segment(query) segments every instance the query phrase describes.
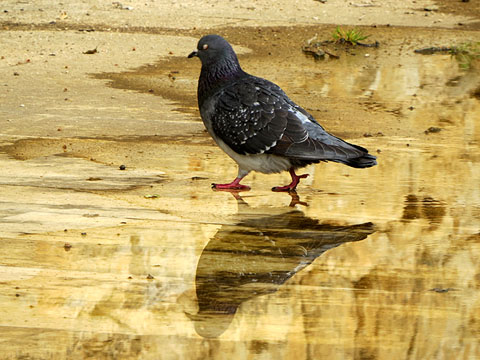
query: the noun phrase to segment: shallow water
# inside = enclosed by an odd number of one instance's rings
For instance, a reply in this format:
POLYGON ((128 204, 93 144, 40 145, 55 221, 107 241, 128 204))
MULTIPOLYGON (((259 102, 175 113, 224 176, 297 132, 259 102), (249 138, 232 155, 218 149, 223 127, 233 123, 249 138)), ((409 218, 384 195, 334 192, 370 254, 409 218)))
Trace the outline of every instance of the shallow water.
MULTIPOLYGON (((271 193, 270 187, 288 182, 288 174, 273 175, 251 174, 244 181, 253 191, 237 194, 210 190, 210 182, 231 180, 236 174, 236 167, 201 130, 177 136, 159 135, 118 138, 70 138, 64 150, 65 139, 21 139, 3 147, 1 185, 10 190, 1 193, 0 223, 2 227, 0 287, 2 348, 9 357, 118 359, 236 358, 359 358, 474 359, 480 357, 480 225, 479 72, 459 70, 457 63, 447 55, 420 56, 412 53, 419 43, 407 43, 405 38, 393 38, 386 48, 356 50, 336 61, 317 62, 299 52, 284 55, 280 48, 271 53, 279 66, 265 67, 265 58, 251 53, 240 58, 246 70, 278 82, 292 98, 314 114, 329 130, 367 148, 378 157, 378 167, 360 170, 330 163, 307 167, 310 177, 300 183, 297 195, 271 193), (120 163, 126 164, 126 171, 117 170, 120 163)), ((160 62, 128 73, 95 75, 111 81, 110 86, 166 96, 174 102, 188 122, 195 122, 195 87, 199 64, 180 59, 174 66, 160 62), (178 67, 175 80, 167 75, 178 67)), ((447 31, 438 35, 448 39, 447 31)))

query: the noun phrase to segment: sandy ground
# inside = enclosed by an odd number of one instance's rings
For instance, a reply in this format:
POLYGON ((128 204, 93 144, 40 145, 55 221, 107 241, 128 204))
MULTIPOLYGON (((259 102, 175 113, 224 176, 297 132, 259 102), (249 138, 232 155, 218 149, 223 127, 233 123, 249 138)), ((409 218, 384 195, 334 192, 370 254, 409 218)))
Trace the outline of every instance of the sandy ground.
MULTIPOLYGON (((161 99, 138 95, 138 98, 103 87, 89 74, 105 72, 120 72, 154 62, 160 58, 174 62, 194 48, 198 37, 217 28, 217 32, 238 34, 238 30, 228 31, 228 27, 238 27, 299 26, 320 24, 383 25, 459 28, 458 23, 475 22, 466 16, 460 16, 425 10, 432 3, 415 1, 409 2, 386 1, 378 2, 359 2, 329 1, 324 4, 315 1, 303 2, 275 2, 274 8, 268 1, 257 1, 251 4, 240 1, 221 3, 216 2, 136 1, 118 3, 100 2, 83 2, 81 6, 77 4, 55 5, 48 1, 37 1, 30 3, 3 1, 0 16, 2 43, 0 66, 3 76, 3 90, 1 94, 3 116, 0 120, 3 134, 24 136, 99 136, 107 132, 111 135, 146 134, 151 133, 150 123, 173 116, 161 99), (18 126, 18 119, 29 118, 29 126, 18 126), (96 48, 99 52, 90 56, 83 53, 96 48), (136 111, 143 116, 135 116, 136 111)), ((275 35, 260 38, 264 47, 280 46, 275 35)), ((185 84, 190 90, 189 97, 194 99, 195 77, 185 84)), ((174 123, 185 121, 176 117, 174 123)), ((434 43, 435 36, 433 31, 430 35, 434 43)))
MULTIPOLYGON (((368 0, 282 1, 98 1, 66 2, 5 0, 0 3, 0 234, 2 251, 0 276, 2 315, 0 326, 0 348, 7 358, 156 358, 168 347, 168 357, 233 353, 268 353, 272 359, 299 352, 308 359, 310 344, 340 338, 344 357, 387 358, 392 350, 405 357, 427 358, 438 350, 445 359, 460 348, 465 358, 475 358, 480 348, 473 335, 478 328, 478 268, 472 259, 479 249, 467 244, 478 243, 478 151, 479 72, 462 72, 448 54, 423 57, 412 52, 419 47, 444 46, 478 40, 479 7, 477 2, 368 0), (205 33, 221 33, 233 43, 246 70, 274 81, 333 132, 366 147, 379 156, 379 166, 366 173, 331 167, 310 167, 311 177, 302 183, 303 197, 311 206, 303 210, 311 219, 330 219, 334 224, 375 222, 381 230, 357 247, 345 246, 304 279, 311 289, 296 280, 271 304, 285 304, 286 312, 257 312, 255 302, 234 320, 225 342, 204 342, 184 314, 195 311, 193 283, 197 260, 211 238, 245 219, 231 194, 212 192, 210 182, 228 180, 237 173, 234 164, 216 148, 204 130, 196 108, 196 86, 200 63, 185 58, 205 33), (336 26, 357 27, 381 43, 380 49, 339 50, 340 61, 316 62, 301 53, 301 44, 314 36, 328 40, 336 26), (328 314, 320 336, 314 331, 300 335, 296 329, 311 326, 307 309, 318 300, 317 293, 305 295, 305 302, 282 303, 285 294, 308 292, 329 281, 316 278, 326 271, 335 281, 335 307, 345 303, 345 324, 328 314), (453 295, 442 302, 427 291, 439 286, 465 289, 462 297, 453 295), (404 313, 408 313, 407 340, 391 325, 404 313), (428 334, 453 321, 451 338, 438 330, 428 346, 428 334), (364 298, 358 293, 373 286, 380 283, 383 290, 364 298), (352 298, 342 298, 341 287, 352 289, 352 298), (281 339, 290 339, 287 347, 275 350, 281 339), (290 305, 302 324, 287 315, 290 305), (390 309, 390 289, 398 289, 390 309), (371 319, 362 308, 376 308, 371 319), (431 127, 441 128, 440 133, 424 133, 431 127), (392 335, 387 342, 377 327, 392 335), (399 303, 413 306, 405 312, 399 303), (415 313, 427 320, 419 324, 415 313), (459 236, 461 245, 450 245, 459 236), (425 238, 426 245, 414 243, 425 238), (346 260, 354 258, 356 267, 346 260)), ((269 189, 289 179, 287 174, 271 176, 252 174, 248 179, 255 189, 244 197, 263 216, 287 208, 292 198, 285 194, 272 194, 269 189)), ((338 354, 330 348, 325 354, 338 354)))

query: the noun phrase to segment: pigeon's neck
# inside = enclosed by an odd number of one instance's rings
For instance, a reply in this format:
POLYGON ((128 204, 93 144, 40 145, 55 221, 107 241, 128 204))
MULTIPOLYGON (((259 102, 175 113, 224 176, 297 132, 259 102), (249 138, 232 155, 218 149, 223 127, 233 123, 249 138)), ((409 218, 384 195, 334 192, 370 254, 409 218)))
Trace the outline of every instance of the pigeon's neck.
POLYGON ((234 58, 223 59, 223 61, 212 64, 204 65, 202 67, 200 77, 198 84, 198 102, 200 107, 206 99, 215 93, 215 92, 226 84, 234 80, 245 76, 246 74, 241 68, 236 57, 234 58))

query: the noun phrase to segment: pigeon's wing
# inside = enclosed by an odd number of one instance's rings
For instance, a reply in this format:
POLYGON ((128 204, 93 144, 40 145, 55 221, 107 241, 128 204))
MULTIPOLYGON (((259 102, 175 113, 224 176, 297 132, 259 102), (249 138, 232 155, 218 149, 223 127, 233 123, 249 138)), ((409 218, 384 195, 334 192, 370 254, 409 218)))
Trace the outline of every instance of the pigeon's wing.
POLYGON ((288 99, 289 107, 287 118, 287 126, 283 135, 271 152, 275 154, 306 161, 325 160, 346 162, 363 156, 369 152, 362 147, 351 144, 330 134, 306 111, 288 99), (305 130, 306 136, 302 137, 298 136, 301 130, 305 130))
POLYGON ((278 86, 263 79, 250 76, 231 82, 215 95, 216 99, 214 109, 211 115, 211 121, 213 130, 216 135, 236 152, 240 154, 258 154, 266 152, 273 148, 282 137, 287 127, 288 105, 282 95, 282 91, 278 86))
POLYGON ((262 78, 249 76, 233 82, 226 86, 218 93, 214 111, 211 118, 213 130, 217 136, 239 154, 252 154, 269 153, 307 162, 315 162, 323 160, 341 162, 354 167, 367 167, 375 164, 375 157, 369 155, 367 150, 359 146, 348 143, 330 134, 306 111, 297 105, 275 84, 262 78))

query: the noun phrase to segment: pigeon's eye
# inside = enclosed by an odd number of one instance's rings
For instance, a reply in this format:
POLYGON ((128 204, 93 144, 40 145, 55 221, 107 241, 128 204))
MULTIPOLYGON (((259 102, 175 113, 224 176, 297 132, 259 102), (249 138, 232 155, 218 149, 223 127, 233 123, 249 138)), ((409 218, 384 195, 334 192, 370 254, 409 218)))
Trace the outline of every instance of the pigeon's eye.
POLYGON ((207 45, 209 44, 204 44, 202 47, 203 50, 207 50, 209 46, 207 45))

